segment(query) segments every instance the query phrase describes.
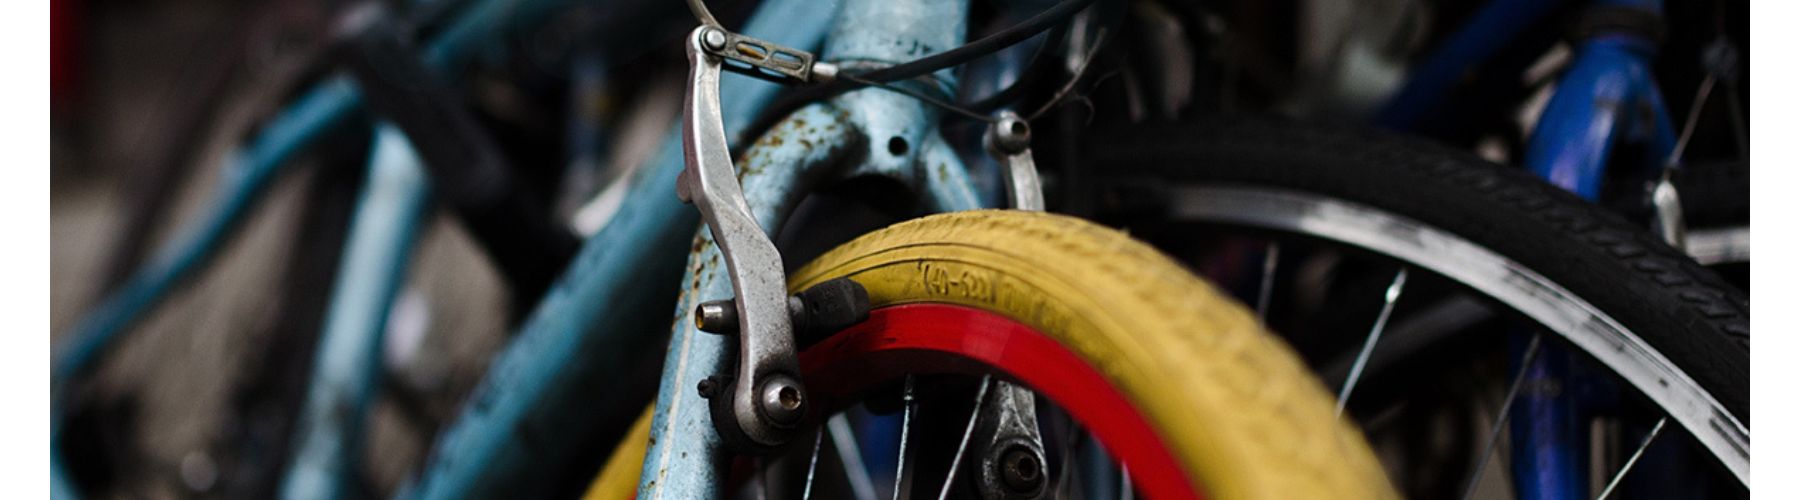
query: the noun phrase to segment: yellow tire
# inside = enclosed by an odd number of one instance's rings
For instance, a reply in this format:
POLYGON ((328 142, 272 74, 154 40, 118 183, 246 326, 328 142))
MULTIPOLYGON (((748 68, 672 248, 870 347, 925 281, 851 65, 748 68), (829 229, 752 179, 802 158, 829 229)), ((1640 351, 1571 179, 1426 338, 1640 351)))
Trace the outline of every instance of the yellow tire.
MULTIPOLYGON (((798 290, 845 275, 866 287, 874 308, 912 303, 946 303, 987 310, 1034 328, 1088 362, 1136 407, 1179 461, 1190 482, 1210 497, 1230 499, 1397 498, 1375 457, 1354 426, 1336 418, 1333 398, 1284 343, 1264 329, 1245 308, 1148 246, 1116 231, 1066 216, 1032 212, 985 210, 936 215, 902 223, 855 239, 792 274, 791 289, 798 290)), ((628 498, 634 491, 644 447, 622 445, 591 490, 589 498, 628 498)), ((626 443, 645 443, 648 425, 638 425, 626 443)))

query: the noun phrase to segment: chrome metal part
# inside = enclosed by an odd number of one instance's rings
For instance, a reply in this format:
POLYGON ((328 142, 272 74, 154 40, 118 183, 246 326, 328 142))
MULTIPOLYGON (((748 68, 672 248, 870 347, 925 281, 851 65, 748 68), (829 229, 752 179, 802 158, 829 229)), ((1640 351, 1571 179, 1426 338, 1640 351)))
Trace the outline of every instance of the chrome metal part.
POLYGON ((802 491, 801 500, 810 500, 816 476, 818 458, 820 454, 821 446, 824 436, 824 426, 822 425, 815 429, 815 439, 808 463, 806 477, 802 491))
POLYGON ((782 418, 761 403, 759 393, 772 388, 794 390, 795 408, 804 406, 804 391, 798 381, 798 370, 786 292, 786 279, 778 251, 752 215, 732 164, 720 110, 719 87, 721 60, 707 49, 707 38, 721 30, 703 25, 690 34, 686 50, 690 65, 688 92, 683 115, 683 143, 685 166, 677 181, 678 196, 695 204, 725 259, 733 290, 739 334, 737 368, 727 398, 713 398, 715 426, 727 440, 740 441, 752 448, 777 446, 790 440, 798 418, 782 418), (771 386, 777 378, 786 380, 781 387, 771 386))
POLYGON ((950 462, 950 466, 937 499, 942 500, 948 499, 957 474, 957 470, 974 434, 987 399, 988 390, 993 386, 992 375, 984 375, 976 393, 974 406, 970 412, 970 416, 962 436, 950 462))
MULTIPOLYGON (((966 166, 936 130, 937 111, 912 98, 881 89, 862 89, 803 107, 769 129, 746 148, 736 171, 746 204, 764 232, 779 231, 813 186, 832 180, 868 175, 893 179, 913 192, 923 209, 934 212, 982 208, 968 175, 966 166)), ((647 449, 637 498, 648 499, 719 498, 730 458, 715 428, 725 426, 710 410, 711 402, 725 398, 704 399, 693 387, 702 379, 730 371, 740 347, 724 336, 701 333, 692 318, 680 317, 673 323, 651 430, 655 442, 647 449)), ((823 55, 843 67, 855 62, 890 64, 917 58, 924 49, 940 50, 961 44, 968 8, 968 0, 923 0, 916 2, 890 2, 883 0, 848 0, 841 2, 802 1, 776 3, 782 9, 776 19, 836 14, 823 55)), ((700 303, 734 294, 722 247, 712 244, 717 231, 701 230, 694 236, 679 304, 674 308, 682 317, 693 313, 700 303)), ((795 22, 745 32, 787 41, 779 31, 812 27, 795 22)), ((856 495, 873 494, 874 486, 852 474, 856 495)), ((834 447, 853 445, 841 438, 832 423, 834 447)), ((738 102, 725 102, 725 110, 736 109, 738 102)), ((766 1, 758 16, 772 9, 766 1)), ((909 80, 898 85, 922 85, 909 80)))
MULTIPOLYGON (((994 403, 980 407, 981 433, 984 452, 976 466, 977 488, 985 499, 1038 498, 1046 491, 1043 475, 1044 453, 1041 436, 1037 428, 1034 396, 1029 389, 1003 381, 994 383, 994 403), (1031 473, 1021 472, 1020 466, 1034 464, 1031 473)), ((1014 111, 1000 111, 998 120, 990 124, 983 140, 985 148, 1002 165, 1009 203, 1016 210, 1044 211, 1044 197, 1030 147, 1031 136, 1029 123, 1014 111)))
POLYGON ((1259 320, 1266 322, 1267 314, 1275 282, 1275 275, 1279 261, 1280 251, 1279 242, 1273 240, 1267 243, 1264 256, 1262 273, 1259 286, 1255 311, 1259 320))
POLYGON ((907 374, 904 381, 902 425, 900 431, 898 450, 900 455, 896 461, 897 467, 894 476, 895 483, 892 489, 893 500, 899 500, 903 495, 903 481, 907 480, 906 467, 909 449, 908 443, 913 417, 916 407, 916 403, 914 395, 915 380, 913 375, 907 374))
MULTIPOLYGON (((1471 477, 1467 480, 1465 489, 1461 498, 1465 500, 1472 497, 1502 433, 1506 428, 1506 422, 1510 416, 1511 408, 1528 373, 1524 370, 1518 370, 1509 386, 1504 399, 1490 426, 1490 431, 1471 477)), ((1541 335, 1533 335, 1530 340, 1521 359, 1520 366, 1528 366, 1535 359, 1541 347, 1541 335)))
MULTIPOLYGON (((793 334, 799 345, 805 345, 867 319, 870 307, 867 291, 859 284, 848 278, 837 278, 818 284, 788 298, 787 303, 793 334)), ((739 323, 733 300, 715 300, 699 304, 694 313, 695 327, 702 331, 718 334, 739 334, 739 323)))
POLYGON ((1697 126, 1699 116, 1717 79, 1715 75, 1709 74, 1698 87, 1695 98, 1679 135, 1666 161, 1661 176, 1651 187, 1651 199, 1655 232, 1674 248, 1685 251, 1687 246, 1686 226, 1678 191, 1671 180, 1674 172, 1679 166, 1685 151, 1697 126))
POLYGON ((1659 419, 1625 463, 1621 467, 1611 478, 1602 491, 1595 499, 1599 500, 1605 500, 1610 497, 1626 475, 1636 464, 1663 430, 1668 422, 1668 417, 1659 419))
POLYGON ((824 82, 835 79, 838 70, 835 66, 818 64, 814 55, 808 52, 783 46, 775 43, 731 32, 715 26, 703 26, 697 29, 700 43, 698 47, 711 56, 737 63, 722 65, 725 70, 787 84, 800 84, 824 82))
POLYGON ((841 413, 827 419, 824 425, 828 430, 842 469, 846 474, 853 498, 857 500, 876 500, 875 490, 867 468, 862 459, 862 454, 846 417, 841 413))
POLYGON ((1028 123, 1016 113, 1009 110, 1000 112, 1000 119, 990 125, 984 137, 984 145, 991 155, 1003 165, 1008 196, 1013 208, 1021 210, 1044 211, 1044 203, 1041 185, 1030 148, 1030 128, 1028 123))
MULTIPOLYGON (((734 295, 722 248, 714 243, 714 232, 705 228, 690 234, 687 273, 680 281, 683 286, 665 360, 660 393, 651 430, 656 442, 647 450, 638 498, 649 499, 715 498, 721 495, 716 489, 728 472, 718 466, 729 462, 730 451, 722 445, 723 434, 716 432, 732 416, 712 414, 712 403, 729 398, 706 398, 693 389, 702 378, 718 377, 720 387, 734 369, 740 345, 727 336, 703 333, 689 316, 703 302, 734 295)), ((836 174, 862 141, 844 115, 822 103, 805 107, 772 129, 782 140, 759 140, 744 151, 741 181, 745 199, 761 228, 771 233, 782 226, 793 209, 806 194, 807 179, 836 174)))
POLYGON ((1407 280, 1407 268, 1402 267, 1396 274, 1384 295, 1384 302, 1379 314, 1355 360, 1348 376, 1338 395, 1336 410, 1337 415, 1341 416, 1353 391, 1377 344, 1407 280))
POLYGON ((1030 389, 1014 384, 1001 382, 995 384, 989 396, 992 400, 984 408, 976 435, 976 443, 983 445, 983 452, 973 466, 978 468, 973 475, 977 482, 977 489, 983 498, 991 500, 1033 499, 1042 497, 1046 491, 1045 454, 1038 426, 1034 394, 1030 389))
POLYGON ((1665 169, 1663 175, 1653 186, 1651 192, 1651 201, 1654 208, 1655 232, 1671 247, 1685 251, 1687 246, 1686 226, 1678 190, 1671 181, 1672 169, 1665 169))
POLYGON ((1686 233, 1686 252, 1698 262, 1704 265, 1750 262, 1750 230, 1747 225, 1738 227, 1698 229, 1686 233))
POLYGON ((773 375, 762 383, 758 401, 758 407, 764 416, 774 421, 777 425, 790 426, 796 424, 804 413, 804 397, 801 386, 798 380, 782 375, 773 375))
POLYGON ((1521 265, 1461 237, 1428 225, 1355 203, 1310 193, 1243 186, 1178 188, 1172 197, 1175 217, 1229 223, 1301 233, 1350 244, 1409 262, 1415 267, 1450 278, 1512 308, 1588 353, 1661 407, 1742 482, 1749 479, 1750 430, 1673 363, 1616 320, 1554 282, 1521 265))
POLYGON ((700 304, 697 308, 694 316, 696 328, 702 331, 720 334, 731 333, 735 334, 739 328, 734 303, 729 300, 716 300, 700 304))
MULTIPOLYGON (((1002 483, 1009 489, 1015 491, 1032 491, 1041 487, 1044 483, 1043 462, 1037 459, 1035 455, 1022 448, 1013 448, 1008 450, 1001 459, 1002 475, 1002 483)), ((1128 491, 1122 487, 1122 492, 1128 491)))

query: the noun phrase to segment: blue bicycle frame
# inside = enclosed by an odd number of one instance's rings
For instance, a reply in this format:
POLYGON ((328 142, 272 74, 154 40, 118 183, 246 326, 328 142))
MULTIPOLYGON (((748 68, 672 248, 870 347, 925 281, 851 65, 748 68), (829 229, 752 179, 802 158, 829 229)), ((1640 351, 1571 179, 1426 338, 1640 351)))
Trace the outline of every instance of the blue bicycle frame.
MULTIPOLYGON (((713 495, 722 449, 692 390, 692 380, 722 371, 729 354, 719 336, 697 335, 687 315, 697 300, 729 296, 728 282, 718 275, 718 254, 705 230, 694 236, 698 216, 674 197, 675 176, 683 167, 679 130, 673 130, 653 159, 634 177, 625 202, 582 250, 499 355, 455 422, 436 444, 422 476, 399 496, 429 498, 500 496, 533 465, 569 457, 577 440, 562 439, 564 430, 591 427, 596 415, 635 411, 623 391, 609 390, 645 352, 654 352, 670 298, 680 283, 692 283, 682 290, 656 413, 656 444, 647 463, 645 494, 685 498, 713 495), (691 248, 687 278, 678 281, 682 250, 691 248)), ((417 157, 397 130, 380 126, 367 183, 353 219, 301 423, 295 456, 281 487, 285 498, 340 495, 354 460, 363 415, 379 378, 381 326, 403 273, 427 194, 417 157)), ((925 207, 941 211, 970 209, 994 202, 973 192, 964 165, 934 128, 936 113, 912 98, 866 89, 804 108, 773 129, 774 140, 757 141, 744 156, 744 190, 764 230, 774 232, 811 185, 824 176, 880 175, 900 180, 918 193, 925 207), (913 147, 891 148, 893 140, 913 147)), ((334 127, 343 126, 362 106, 360 92, 349 79, 336 76, 305 93, 235 157, 208 213, 80 322, 54 354, 53 388, 86 372, 131 326, 213 256, 295 154, 334 127)), ((822 55, 849 66, 898 63, 961 44, 967 0, 896 2, 852 0, 846 5, 805 0, 769 0, 742 30, 748 34, 804 50, 819 47, 828 29, 833 34, 822 55)), ((455 75, 478 46, 501 36, 508 26, 532 26, 549 11, 537 3, 485 0, 473 5, 429 44, 423 56, 431 70, 455 75)), ((733 76, 721 88, 726 132, 740 144, 744 127, 775 94, 774 84, 733 76)), ((52 414, 54 496, 71 499, 78 493, 65 481, 56 447, 57 415, 52 414)), ((956 83, 947 69, 925 91, 948 94, 956 83)))
MULTIPOLYGON (((878 89, 864 89, 805 107, 786 118, 741 156, 740 172, 744 195, 761 228, 773 237, 813 184, 825 179, 870 175, 891 178, 911 188, 925 208, 938 212, 982 208, 979 196, 971 187, 965 166, 935 128, 937 111, 914 98, 878 89)), ((696 234, 675 322, 651 426, 652 437, 640 478, 639 499, 719 498, 729 460, 712 423, 706 401, 693 389, 698 380, 719 373, 730 373, 735 348, 723 336, 700 333, 689 315, 697 303, 731 296, 730 282, 724 274, 723 259, 707 230, 696 234)), ((903 62, 962 44, 968 0, 925 0, 921 1, 847 0, 832 26, 821 57, 848 69, 903 62)), ((949 94, 956 84, 949 70, 936 73, 930 86, 912 80, 901 85, 920 85, 922 91, 949 94)))
MULTIPOLYGON (((1661 168, 1674 146, 1675 133, 1662 96, 1651 72, 1656 43, 1641 34, 1601 33, 1578 41, 1569 67, 1561 77, 1528 142, 1523 164, 1539 176, 1590 201, 1598 198, 1615 151, 1622 145, 1643 148, 1645 163, 1636 167, 1650 171, 1661 168)), ((1521 391, 1508 426, 1514 443, 1512 461, 1514 491, 1522 499, 1582 498, 1588 496, 1586 410, 1572 388, 1588 382, 1572 373, 1573 353, 1548 345, 1530 365, 1514 367, 1527 372, 1523 387, 1560 388, 1547 391, 1521 391)), ((1462 75, 1494 55, 1565 2, 1561 0, 1497 0, 1489 3, 1422 63, 1380 114, 1377 122, 1392 128, 1410 128, 1430 109, 1438 108, 1462 75)), ((1631 8, 1661 16, 1662 0, 1594 0, 1593 5, 1631 8)), ((1521 342, 1513 347, 1515 359, 1522 354, 1521 342)))

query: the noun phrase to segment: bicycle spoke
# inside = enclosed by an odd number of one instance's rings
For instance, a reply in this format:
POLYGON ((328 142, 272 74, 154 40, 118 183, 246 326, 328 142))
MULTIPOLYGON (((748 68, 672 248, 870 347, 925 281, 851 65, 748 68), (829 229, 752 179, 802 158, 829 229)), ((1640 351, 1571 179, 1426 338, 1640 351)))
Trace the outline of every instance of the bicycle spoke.
POLYGON ((1119 498, 1123 500, 1132 500, 1134 497, 1134 490, 1128 468, 1122 463, 1119 468, 1120 476, 1120 489, 1119 498))
POLYGON ((846 417, 841 413, 828 418, 826 425, 843 469, 847 477, 854 497, 858 500, 875 500, 876 496, 874 488, 866 467, 862 460, 860 448, 857 444, 846 417))
POLYGON ((908 451, 908 436, 914 408, 914 377, 910 374, 905 377, 903 393, 903 416, 901 433, 899 443, 899 455, 893 489, 893 499, 898 500, 901 495, 901 486, 905 476, 905 469, 908 451))
POLYGON ((770 497, 767 493, 766 471, 765 462, 759 458, 752 459, 752 465, 755 469, 754 480, 756 492, 756 498, 759 500, 766 500, 770 497))
POLYGON ((1696 91, 1696 94, 1677 140, 1666 160, 1666 164, 1672 166, 1679 163, 1697 126, 1698 120, 1709 97, 1716 80, 1714 76, 1710 74, 1702 80, 1696 91))
POLYGON ((1529 366, 1534 360, 1540 348, 1541 334, 1534 333, 1521 360, 1519 373, 1514 378, 1509 387, 1495 420, 1491 431, 1479 459, 1475 470, 1469 479, 1464 493, 1461 498, 1465 500, 1471 498, 1474 493, 1477 482, 1482 475, 1496 445, 1501 432, 1505 427, 1506 420, 1510 415, 1510 407, 1515 400, 1527 372, 1523 367, 1529 366))
POLYGON ((1385 293, 1383 306, 1357 357, 1353 363, 1347 379, 1339 394, 1336 409, 1339 416, 1344 412, 1349 398, 1358 381, 1375 347, 1407 280, 1408 268, 1402 267, 1397 273, 1385 293))
POLYGON ((1604 500, 1609 497, 1625 476, 1633 467, 1646 451, 1656 437, 1658 437, 1668 421, 1668 417, 1666 416, 1658 420, 1658 421, 1644 438, 1641 443, 1629 458, 1613 476, 1597 498, 1597 500, 1604 500))
POLYGON ((812 490, 815 478, 818 459, 823 438, 823 426, 815 430, 815 442, 812 448, 807 471, 806 478, 803 488, 802 500, 809 500, 812 490))
POLYGON ((1274 279, 1279 259, 1280 251, 1279 243, 1271 240, 1267 245, 1256 305, 1256 312, 1258 319, 1266 321, 1266 317, 1274 284, 1274 279))
POLYGON ((987 392, 991 384, 991 375, 984 375, 975 397, 975 405, 970 414, 965 430, 958 447, 955 451, 938 499, 943 500, 947 498, 950 492, 958 467, 974 431, 984 404, 987 392))

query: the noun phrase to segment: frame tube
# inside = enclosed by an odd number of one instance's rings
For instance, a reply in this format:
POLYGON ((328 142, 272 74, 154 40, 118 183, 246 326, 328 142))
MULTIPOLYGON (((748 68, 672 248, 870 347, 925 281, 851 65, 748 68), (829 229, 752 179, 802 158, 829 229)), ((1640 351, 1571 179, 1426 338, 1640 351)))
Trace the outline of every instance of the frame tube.
POLYGON ((338 498, 348 495, 348 481, 362 454, 363 428, 369 405, 381 384, 383 341, 388 315, 396 293, 404 280, 420 222, 426 211, 429 189, 420 160, 402 133, 389 124, 378 126, 367 178, 355 213, 334 288, 300 420, 295 454, 290 462, 279 492, 283 498, 338 498))
MULTIPOLYGON (((84 373, 111 347, 120 333, 127 330, 197 269, 207 264, 256 204, 264 190, 296 154, 309 147, 328 130, 346 124, 363 106, 362 92, 346 77, 337 75, 312 87, 261 131, 246 148, 234 155, 213 197, 212 208, 149 261, 82 318, 53 353, 52 386, 84 373)), ((542 0, 483 0, 464 11, 423 49, 426 66, 446 76, 462 73, 477 48, 518 28, 523 29, 536 25, 553 10, 542 0)))
MULTIPOLYGON (((699 216, 674 196, 675 179, 684 166, 678 125, 649 164, 637 174, 624 203, 603 229, 588 240, 569 267, 494 362, 455 422, 439 437, 422 479, 400 497, 445 498, 513 496, 539 465, 559 463, 584 445, 584 435, 600 432, 620 433, 643 403, 630 394, 633 389, 608 386, 624 383, 644 353, 655 351, 678 285, 683 249, 689 247, 699 216), (619 416, 618 429, 600 429, 599 420, 619 416)), ((815 47, 822 40, 831 10, 806 0, 766 1, 746 27, 747 32, 789 47, 815 47)), ((722 81, 722 111, 728 136, 737 136, 779 89, 774 84, 735 75, 722 81)), ((602 441, 619 439, 616 435, 593 437, 602 441)))
MULTIPOLYGON (((935 126, 937 112, 915 99, 879 89, 865 89, 847 93, 827 103, 810 105, 789 116, 741 155, 739 170, 745 197, 761 229, 774 236, 794 209, 823 176, 879 175, 896 179, 919 195, 922 204, 937 211, 977 208, 977 198, 970 188, 966 167, 944 143, 935 126)), ((731 372, 734 347, 728 338, 698 331, 691 315, 697 303, 730 296, 730 281, 723 275, 722 256, 706 229, 695 236, 661 381, 651 427, 651 440, 640 477, 638 498, 717 498, 725 493, 718 488, 726 478, 730 457, 713 425, 708 404, 694 388, 707 376, 731 372)), ((878 0, 848 0, 835 20, 822 58, 847 66, 898 63, 961 44, 968 7, 967 0, 933 0, 921 2, 889 2, 878 0)), ((934 75, 950 89, 955 85, 945 72, 934 75)))
MULTIPOLYGON (((1615 147, 1623 143, 1643 145, 1648 153, 1643 168, 1658 168, 1673 146, 1674 132, 1650 67, 1655 48, 1651 41, 1632 35, 1602 34, 1579 42, 1572 65, 1560 79, 1555 93, 1541 115, 1529 143, 1523 162, 1539 177, 1592 201, 1599 197, 1615 147)), ((1508 423, 1515 447, 1511 458, 1514 490, 1521 499, 1549 499, 1587 496, 1588 412, 1568 390, 1578 382, 1571 374, 1574 355, 1559 346, 1545 345, 1543 354, 1526 367, 1525 386, 1560 390, 1521 392, 1514 409, 1519 415, 1508 423)), ((1660 2, 1635 0, 1611 3, 1660 10, 1660 2)))

